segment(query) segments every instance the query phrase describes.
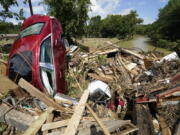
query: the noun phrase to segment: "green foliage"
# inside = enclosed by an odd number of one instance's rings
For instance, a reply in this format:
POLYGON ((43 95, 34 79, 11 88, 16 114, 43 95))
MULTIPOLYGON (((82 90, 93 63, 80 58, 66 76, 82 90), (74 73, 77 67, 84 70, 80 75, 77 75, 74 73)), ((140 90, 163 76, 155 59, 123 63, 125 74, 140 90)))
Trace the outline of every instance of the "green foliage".
POLYGON ((169 48, 169 49, 177 51, 177 52, 180 51, 179 46, 180 34, 180 1, 178 0, 170 0, 166 6, 162 9, 160 9, 159 16, 159 17, 156 22, 149 26, 148 27, 147 32, 148 30, 148 36, 151 37, 152 41, 154 41, 155 44, 156 42, 156 46, 160 47, 169 48))
POLYGON ((96 16, 91 18, 89 22, 88 29, 88 35, 91 37, 116 37, 120 39, 131 38, 135 34, 136 30, 136 25, 142 22, 142 19, 137 18, 138 15, 137 15, 136 11, 131 11, 130 14, 122 16, 123 15, 108 15, 105 19, 101 20, 100 16, 96 16))
POLYGON ((78 90, 74 87, 74 85, 76 82, 76 81, 74 77, 69 74, 71 73, 66 73, 66 75, 65 75, 68 88, 68 95, 73 97, 77 95, 78 90))
POLYGON ((8 126, 7 125, 5 122, 1 122, 0 120, 0 133, 4 132, 8 126))
POLYGON ((147 35, 148 31, 147 30, 148 25, 147 25, 139 24, 141 25, 137 25, 136 28, 136 34, 145 35, 147 35))
POLYGON ((99 55, 97 58, 96 62, 100 65, 106 65, 107 63, 107 56, 105 55, 99 55))
POLYGON ((91 18, 90 17, 89 24, 87 27, 87 33, 89 37, 100 37, 101 33, 100 35, 101 20, 101 16, 95 16, 91 18))
POLYGON ((77 37, 82 36, 85 32, 85 28, 86 22, 88 18, 88 13, 90 4, 90 0, 45 0, 44 3, 45 4, 48 6, 48 11, 50 15, 54 16, 59 19, 62 24, 63 30, 65 34, 68 38, 71 37, 77 37))
MULTIPOLYGON (((26 19, 24 17, 24 12, 22 8, 20 9, 18 13, 17 12, 13 12, 9 10, 10 8, 10 7, 14 6, 18 7, 18 3, 17 0, 0 0, 0 4, 2 7, 2 9, 0 11, 0 16, 2 19, 3 22, 4 20, 5 22, 6 18, 11 18, 15 17, 16 20, 22 20, 26 19)), ((22 1, 25 3, 27 3, 27 0, 22 1)))
POLYGON ((19 31, 20 25, 13 25, 13 23, 1 22, 0 20, 0 34, 6 34, 10 33, 11 34, 20 32, 19 31))

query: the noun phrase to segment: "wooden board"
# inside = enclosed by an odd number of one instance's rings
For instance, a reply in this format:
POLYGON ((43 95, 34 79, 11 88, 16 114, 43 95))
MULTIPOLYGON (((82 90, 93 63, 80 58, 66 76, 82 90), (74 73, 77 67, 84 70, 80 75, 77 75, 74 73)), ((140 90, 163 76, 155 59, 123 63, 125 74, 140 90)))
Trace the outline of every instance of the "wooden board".
MULTIPOLYGON (((102 128, 100 128, 98 124, 96 123, 98 122, 87 121, 85 121, 79 125, 77 135, 100 135, 98 134, 102 135, 103 133, 102 128)), ((104 123, 103 124, 107 127, 110 132, 116 132, 114 131, 121 129, 121 128, 123 129, 119 131, 124 131, 124 128, 125 126, 130 124, 130 121, 128 120, 106 120, 102 122, 104 123)), ((57 130, 51 133, 46 134, 48 135, 62 135, 63 133, 63 129, 59 130, 57 130)))
POLYGON ((37 98, 43 102, 47 105, 59 110, 63 112, 70 113, 71 113, 73 112, 69 109, 65 109, 67 108, 62 107, 53 100, 47 96, 39 90, 32 85, 22 78, 21 78, 19 82, 19 86, 23 88, 31 95, 37 98))
POLYGON ((39 130, 43 124, 46 120, 48 116, 53 110, 53 108, 49 107, 46 112, 42 113, 38 118, 37 120, 33 122, 29 128, 25 131, 23 135, 36 135, 36 134, 39 130))
POLYGON ((89 94, 89 90, 85 90, 82 96, 81 97, 81 98, 78 104, 75 108, 74 113, 70 120, 69 119, 68 125, 65 131, 64 135, 75 135, 77 131, 77 129, 79 125, 80 121, 82 117, 83 111, 84 113, 85 105, 86 104, 89 94))
POLYGON ((122 48, 121 51, 125 53, 127 53, 136 57, 142 60, 145 58, 139 54, 136 53, 132 51, 122 48))
POLYGON ((55 122, 47 123, 42 126, 42 131, 44 131, 54 129, 61 127, 67 126, 67 125, 69 121, 69 119, 65 120, 55 122))
POLYGON ((6 65, 8 64, 8 62, 2 59, 0 59, 0 63, 2 63, 6 65))
MULTIPOLYGON (((54 115, 53 113, 50 113, 47 117, 46 123, 49 123, 53 121, 54 115)), ((48 132, 48 130, 47 130, 43 132, 43 135, 46 135, 48 132)))
POLYGON ((88 104, 86 104, 86 106, 89 111, 92 115, 99 125, 103 130, 105 135, 110 135, 110 133, 103 123, 98 117, 88 104))
POLYGON ((0 76, 0 93, 4 94, 5 93, 6 93, 10 90, 17 89, 18 87, 18 85, 17 85, 6 76, 0 76))
POLYGON ((180 87, 175 87, 177 88, 173 88, 165 91, 157 95, 156 96, 156 97, 161 98, 163 98, 171 96, 177 94, 177 95, 180 94, 180 87))
POLYGON ((94 79, 99 80, 106 82, 110 82, 114 80, 112 76, 105 75, 103 76, 98 75, 94 73, 88 73, 88 76, 94 79))

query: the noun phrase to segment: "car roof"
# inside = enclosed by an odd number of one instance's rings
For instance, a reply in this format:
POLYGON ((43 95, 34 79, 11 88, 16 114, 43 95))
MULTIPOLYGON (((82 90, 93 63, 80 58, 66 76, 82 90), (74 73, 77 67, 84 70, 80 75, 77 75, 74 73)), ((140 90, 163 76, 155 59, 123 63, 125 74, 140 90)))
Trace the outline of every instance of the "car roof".
POLYGON ((51 19, 53 19, 49 16, 45 15, 34 15, 30 17, 26 19, 25 19, 21 27, 21 31, 22 30, 33 24, 40 22, 46 22, 50 20, 51 19))

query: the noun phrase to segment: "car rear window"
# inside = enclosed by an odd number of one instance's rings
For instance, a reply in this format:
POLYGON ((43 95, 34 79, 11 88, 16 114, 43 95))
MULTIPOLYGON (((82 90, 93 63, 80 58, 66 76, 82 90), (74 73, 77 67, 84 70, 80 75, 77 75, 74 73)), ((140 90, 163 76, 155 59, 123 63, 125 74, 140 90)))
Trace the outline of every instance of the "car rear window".
POLYGON ((33 81, 32 80, 32 52, 30 51, 25 51, 23 52, 22 52, 18 54, 16 54, 10 59, 9 64, 9 78, 17 83, 18 83, 18 82, 21 77, 28 81, 29 82, 33 81))
POLYGON ((31 25, 20 32, 19 37, 20 38, 22 38, 29 35, 36 34, 40 34, 42 29, 44 25, 44 23, 40 22, 42 23, 38 23, 31 25))

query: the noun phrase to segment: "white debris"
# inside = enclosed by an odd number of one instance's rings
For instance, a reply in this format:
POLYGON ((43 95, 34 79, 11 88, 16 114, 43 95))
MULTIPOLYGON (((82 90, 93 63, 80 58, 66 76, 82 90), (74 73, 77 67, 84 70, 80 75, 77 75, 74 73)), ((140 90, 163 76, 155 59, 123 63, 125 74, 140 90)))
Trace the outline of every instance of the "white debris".
POLYGON ((174 60, 179 59, 179 58, 176 52, 172 52, 171 54, 167 55, 162 58, 160 58, 162 59, 158 62, 161 63, 165 60, 167 61, 171 61, 174 60))
POLYGON ((127 69, 131 71, 133 69, 138 65, 135 63, 130 63, 126 65, 127 69))
POLYGON ((89 85, 88 88, 90 91, 90 96, 93 96, 98 93, 105 94, 107 96, 109 97, 107 98, 111 98, 111 95, 109 86, 105 83, 99 80, 94 80, 96 81, 92 81, 89 85))

